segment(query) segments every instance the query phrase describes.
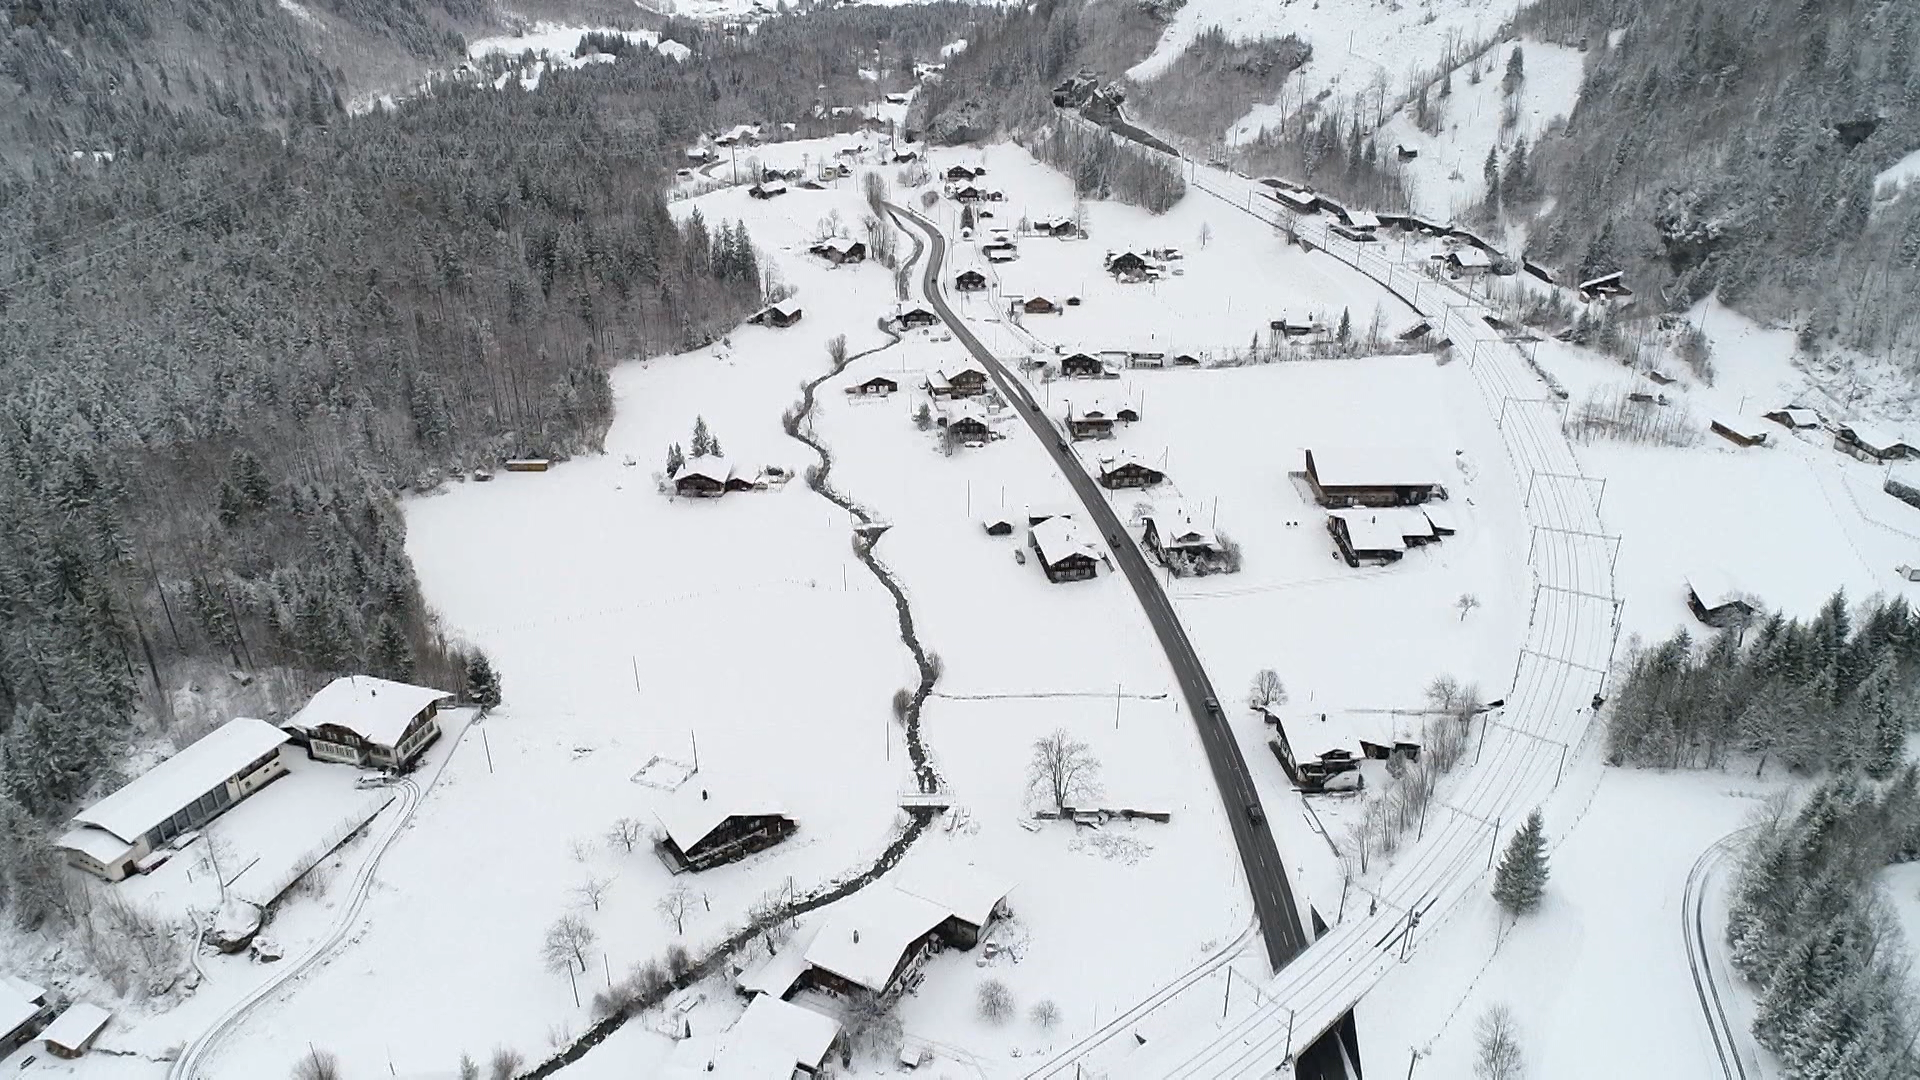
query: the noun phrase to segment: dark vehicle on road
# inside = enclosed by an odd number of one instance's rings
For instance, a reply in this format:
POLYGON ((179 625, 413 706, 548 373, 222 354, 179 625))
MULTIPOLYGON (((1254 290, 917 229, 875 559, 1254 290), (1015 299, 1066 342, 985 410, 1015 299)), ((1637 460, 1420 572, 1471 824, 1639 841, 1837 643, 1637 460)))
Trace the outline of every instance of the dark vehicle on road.
POLYGON ((1261 805, 1257 802, 1249 802, 1247 806, 1248 818, 1252 824, 1258 826, 1264 824, 1264 814, 1261 805))

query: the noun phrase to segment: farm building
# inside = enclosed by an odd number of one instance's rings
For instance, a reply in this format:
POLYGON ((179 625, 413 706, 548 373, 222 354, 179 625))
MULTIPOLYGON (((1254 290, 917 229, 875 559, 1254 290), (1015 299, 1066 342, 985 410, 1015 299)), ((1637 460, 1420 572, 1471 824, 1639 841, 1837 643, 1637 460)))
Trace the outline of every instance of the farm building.
POLYGON ((1061 310, 1060 306, 1045 296, 1032 296, 1016 303, 1015 307, 1018 312, 1024 314, 1058 314, 1061 310))
POLYGON ((1015 528, 1015 519, 1012 515, 1002 514, 994 514, 982 519, 982 526, 987 535, 996 537, 1013 535, 1015 528))
POLYGON ((1213 530, 1199 526, 1185 506, 1157 509, 1143 519, 1142 543, 1146 550, 1178 573, 1204 573, 1223 568, 1226 562, 1226 553, 1213 530))
POLYGON ((948 196, 957 202, 970 204, 982 202, 998 202, 1003 200, 1003 194, 999 191, 972 184, 963 184, 952 189, 948 196))
POLYGON ((718 498, 729 492, 751 490, 755 485, 755 480, 742 476, 728 458, 711 455, 697 455, 688 458, 674 478, 674 494, 691 497, 718 498))
POLYGON ((1105 269, 1119 281, 1134 282, 1146 280, 1156 269, 1144 256, 1129 250, 1116 253, 1109 253, 1105 261, 1105 269))
POLYGON ((1913 506, 1920 507, 1920 469, 1908 465, 1891 468, 1883 486, 1886 492, 1913 506))
POLYGON ((1123 452, 1098 462, 1098 480, 1105 488, 1112 489, 1148 487, 1163 482, 1166 478, 1163 472, 1148 465, 1130 453, 1123 452))
POLYGON ((44 989, 11 976, 0 975, 0 1059, 5 1057, 32 1040, 39 1029, 52 1015, 44 989))
POLYGON ((1325 507, 1414 505, 1445 495, 1439 469, 1428 462, 1424 454, 1408 450, 1377 448, 1365 449, 1325 447, 1305 450, 1306 478, 1318 503, 1325 507))
POLYGON ((749 196, 756 199, 766 200, 788 193, 788 186, 784 180, 771 180, 753 184, 748 190, 749 196))
POLYGON ((1280 187, 1270 191, 1270 197, 1289 210, 1301 215, 1317 213, 1319 208, 1318 201, 1311 191, 1296 190, 1288 187, 1280 187))
POLYGON ((1757 613, 1757 609, 1749 597, 1739 589, 1725 573, 1710 569, 1700 569, 1690 572, 1686 577, 1688 607, 1695 617, 1707 625, 1718 628, 1743 626, 1757 613))
POLYGON ((1380 219, 1370 211, 1340 208, 1336 208, 1336 213, 1342 223, 1352 230, 1371 233, 1380 227, 1380 219))
MULTIPOLYGON (((1363 564, 1380 565, 1397 561, 1404 556, 1409 544, 1405 531, 1408 522, 1403 520, 1398 507, 1360 507, 1351 509, 1337 509, 1328 511, 1327 527, 1335 542, 1338 553, 1350 566, 1357 567, 1363 564)), ((1433 536, 1429 528, 1427 537, 1433 536)))
POLYGON ((954 287, 961 292, 981 291, 987 287, 988 281, 984 273, 976 268, 968 268, 957 273, 954 278, 954 287))
POLYGON ((315 759, 383 769, 405 769, 442 734, 437 718, 440 705, 451 700, 453 696, 443 691, 361 675, 338 677, 314 695, 293 720, 308 733, 308 755, 315 759))
POLYGON ((742 124, 734 127, 725 132, 715 136, 712 141, 717 146, 753 145, 760 140, 760 131, 756 126, 742 124))
POLYGON ((910 164, 919 160, 921 156, 919 150, 909 147, 896 150, 893 154, 891 159, 894 164, 910 164))
POLYGON ((867 258, 867 248, 864 242, 843 237, 831 237, 817 242, 809 248, 809 252, 837 265, 862 262, 867 258))
POLYGON ((1106 374, 1105 367, 1099 357, 1088 352, 1082 351, 1069 354, 1063 357, 1060 363, 1061 376, 1070 378, 1085 377, 1101 377, 1106 374))
POLYGON ((752 1001, 738 1022, 723 1036, 724 1048, 716 1060, 713 1072, 721 1076, 777 1080, 799 1080, 817 1075, 826 1070, 835 1052, 844 1048, 845 1041, 840 1022, 830 1016, 762 993, 752 1001))
POLYGON ((943 179, 949 182, 968 182, 986 174, 986 169, 982 167, 972 167, 962 164, 957 164, 948 168, 943 175, 943 179))
POLYGON ((1774 422, 1793 430, 1820 428, 1824 422, 1817 411, 1807 408, 1790 406, 1774 410, 1763 414, 1763 418, 1774 422))
POLYGON ((1476 247, 1469 246, 1456 249, 1447 253, 1444 258, 1444 262, 1450 272, 1455 276, 1475 276, 1490 272, 1493 268, 1493 262, 1488 253, 1476 247))
POLYGON ((704 870, 735 861, 780 842, 795 832, 798 825, 770 798, 723 791, 689 784, 655 811, 664 833, 656 844, 659 855, 673 873, 704 870))
POLYGON ((1385 760, 1397 754, 1416 761, 1421 751, 1419 727, 1404 714, 1367 712, 1327 713, 1299 713, 1262 709, 1265 722, 1275 730, 1270 745, 1288 778, 1305 792, 1324 791, 1343 785, 1335 780, 1344 774, 1356 773, 1363 759, 1385 760))
POLYGON ((1079 235, 1080 231, 1079 225, 1073 218, 1062 216, 1036 218, 1029 223, 1037 234, 1059 238, 1069 238, 1079 235))
POLYGON ((1622 272, 1616 271, 1581 282, 1576 288, 1583 300, 1590 301, 1604 299, 1632 297, 1633 293, 1624 284, 1622 272))
POLYGON ((1018 256, 1018 249, 1011 241, 995 241, 982 246, 981 251, 990 263, 1002 264, 1016 260, 1018 256))
POLYGON ((1096 576, 1099 559, 1098 551, 1081 533, 1076 522, 1071 517, 1059 516, 1050 518, 1030 528, 1030 543, 1049 581, 1057 583, 1067 581, 1091 579, 1096 576))
POLYGON ((936 419, 937 424, 943 429, 951 442, 967 445, 980 445, 990 440, 992 433, 991 427, 984 413, 969 401, 961 399, 950 402, 941 409, 936 419))
POLYGON ((984 394, 988 388, 989 378, 984 370, 970 363, 945 366, 929 374, 927 388, 933 396, 963 398, 984 394))
POLYGON ((73 826, 57 843, 66 852, 70 864, 110 881, 120 881, 174 837, 201 826, 287 772, 282 750, 289 737, 284 731, 261 720, 236 717, 73 817, 73 826))
POLYGON ((1710 422, 1710 430, 1738 446, 1749 447, 1766 443, 1768 432, 1756 422, 1748 418, 1729 414, 1714 417, 1710 422))
POLYGON ((1377 242, 1379 238, 1374 229, 1356 227, 1342 222, 1333 222, 1328 225, 1328 231, 1333 234, 1355 243, 1366 243, 1377 242))
POLYGON ((1882 463, 1911 457, 1913 447, 1903 437, 1866 422, 1850 422, 1839 425, 1835 432, 1835 449, 1864 461, 1882 463))
POLYGON ((1002 908, 1009 889, 996 878, 956 866, 910 875, 903 870, 900 883, 871 886, 836 904, 803 954, 807 966, 799 984, 835 994, 871 993, 886 996, 911 989, 918 981, 919 968, 927 957, 944 948, 971 949, 1002 908))
POLYGON ((49 1053, 57 1057, 70 1059, 79 1057, 89 1049, 111 1018, 111 1014, 99 1006, 86 1002, 78 1002, 67 1008, 41 1033, 41 1038, 49 1053))
POLYGON ((937 315, 929 308, 914 306, 916 307, 903 307, 896 311, 893 317, 895 324, 902 329, 909 329, 936 325, 940 321, 937 315))
POLYGON ((1081 405, 1068 401, 1063 419, 1069 435, 1074 439, 1109 438, 1113 436, 1115 422, 1131 423, 1139 420, 1138 410, 1128 405, 1114 405, 1095 399, 1081 405))
POLYGON ((748 322, 779 328, 790 327, 801 320, 803 313, 802 308, 790 300, 782 300, 763 309, 748 318, 748 322))
POLYGON ((884 375, 874 375, 847 388, 846 393, 861 396, 886 396, 898 391, 899 385, 897 381, 884 375))

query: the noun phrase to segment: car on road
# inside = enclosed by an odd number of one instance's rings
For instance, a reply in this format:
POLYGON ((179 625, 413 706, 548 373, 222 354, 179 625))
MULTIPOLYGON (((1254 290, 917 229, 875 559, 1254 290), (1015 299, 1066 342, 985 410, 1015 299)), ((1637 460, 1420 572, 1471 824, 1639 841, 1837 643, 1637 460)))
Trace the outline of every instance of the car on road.
POLYGON ((1257 802, 1249 802, 1247 805, 1247 812, 1249 820, 1254 826, 1264 825, 1264 814, 1261 805, 1257 802))
POLYGON ((1220 703, 1215 695, 1210 694, 1205 697, 1204 702, 1205 707, 1210 716, 1221 717, 1222 713, 1220 703))

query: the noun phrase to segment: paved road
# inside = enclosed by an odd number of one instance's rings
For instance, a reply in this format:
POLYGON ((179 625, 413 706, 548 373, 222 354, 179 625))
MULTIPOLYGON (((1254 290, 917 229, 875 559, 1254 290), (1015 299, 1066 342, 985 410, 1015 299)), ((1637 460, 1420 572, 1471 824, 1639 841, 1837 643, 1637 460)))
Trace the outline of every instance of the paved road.
POLYGON ((947 304, 939 278, 947 243, 937 228, 920 216, 904 210, 900 213, 928 237, 929 255, 924 271, 924 290, 928 301, 960 341, 984 365, 1008 401, 1034 431, 1082 502, 1089 522, 1103 534, 1119 568, 1131 584, 1167 656, 1198 728, 1248 880, 1271 964, 1277 970, 1302 951, 1307 943, 1306 930, 1263 810, 1256 824, 1250 811, 1261 804, 1249 771, 1223 712, 1207 707, 1217 695, 1150 565, 1124 532, 1120 521, 1057 427, 1047 418, 1018 378, 1008 371, 947 304))

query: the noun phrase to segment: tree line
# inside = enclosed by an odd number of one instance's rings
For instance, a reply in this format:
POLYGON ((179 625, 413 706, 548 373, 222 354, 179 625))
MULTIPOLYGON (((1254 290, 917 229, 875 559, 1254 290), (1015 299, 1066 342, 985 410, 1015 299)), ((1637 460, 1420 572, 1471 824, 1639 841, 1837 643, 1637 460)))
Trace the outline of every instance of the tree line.
POLYGON ((1739 630, 1722 631, 1702 645, 1683 629, 1657 645, 1635 649, 1626 662, 1607 728, 1609 763, 1671 768, 1717 768, 1736 752, 1754 756, 1758 773, 1774 760, 1802 772, 1857 769, 1883 779, 1899 768, 1915 716, 1915 691, 1920 682, 1920 617, 1902 600, 1875 599, 1854 611, 1837 591, 1811 620, 1790 619, 1777 612, 1739 630))

